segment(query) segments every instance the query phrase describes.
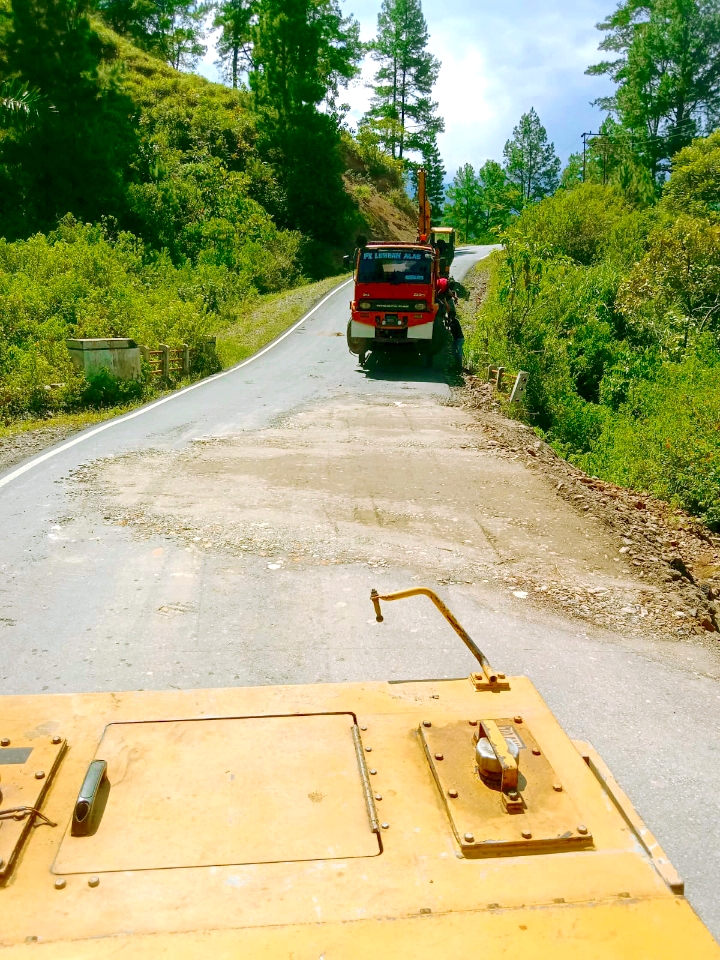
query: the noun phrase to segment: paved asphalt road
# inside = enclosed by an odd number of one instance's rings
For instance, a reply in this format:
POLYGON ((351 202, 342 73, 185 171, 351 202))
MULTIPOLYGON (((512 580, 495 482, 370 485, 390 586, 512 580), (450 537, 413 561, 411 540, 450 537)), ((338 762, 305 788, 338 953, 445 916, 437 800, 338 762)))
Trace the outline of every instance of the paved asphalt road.
MULTIPOLYGON (((0 477, 0 694, 213 686, 464 675, 472 665, 462 647, 432 613, 409 604, 392 609, 392 632, 373 627, 366 588, 393 589, 408 583, 413 567, 355 572, 339 569, 269 572, 265 560, 247 557, 236 590, 218 589, 230 562, 222 556, 197 558, 169 537, 142 539, 93 511, 76 493, 69 477, 80 465, 132 451, 182 449, 198 438, 232 436, 266 428, 289 414, 335 398, 449 397, 449 387, 443 371, 391 364, 362 371, 345 348, 344 333, 350 289, 347 285, 333 294, 308 318, 256 359, 129 416, 90 429, 39 458, 0 477), (181 617, 157 617, 156 610, 172 610, 177 585, 192 579, 201 606, 188 627, 181 617)), ((510 607, 488 590, 456 585, 444 588, 454 610, 500 669, 530 676, 572 736, 590 740, 599 749, 686 880, 688 897, 716 936, 720 938, 720 907, 716 876, 720 869, 720 684, 720 655, 711 648, 676 642, 656 643, 592 632, 571 621, 510 607)), ((454 270, 458 279, 492 248, 460 249, 454 270)))

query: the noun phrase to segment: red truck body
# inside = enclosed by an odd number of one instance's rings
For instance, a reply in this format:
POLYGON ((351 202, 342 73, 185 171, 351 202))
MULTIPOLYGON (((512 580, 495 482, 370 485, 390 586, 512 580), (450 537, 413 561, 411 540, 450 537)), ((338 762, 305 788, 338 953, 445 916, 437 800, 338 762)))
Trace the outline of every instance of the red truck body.
POLYGON ((348 334, 348 341, 353 351, 362 355, 380 346, 407 343, 415 343, 422 353, 433 355, 436 351, 438 335, 435 325, 438 312, 436 289, 438 275, 438 258, 436 249, 425 243, 371 242, 358 251, 355 264, 355 283, 348 334))

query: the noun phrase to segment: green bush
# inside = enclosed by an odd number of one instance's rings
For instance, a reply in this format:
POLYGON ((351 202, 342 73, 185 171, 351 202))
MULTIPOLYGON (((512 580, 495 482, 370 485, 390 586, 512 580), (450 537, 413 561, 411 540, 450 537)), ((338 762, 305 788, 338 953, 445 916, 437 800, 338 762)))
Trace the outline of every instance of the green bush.
POLYGON ((592 473, 636 489, 647 490, 689 510, 720 530, 720 229, 716 172, 720 167, 720 135, 716 134, 678 153, 661 203, 652 209, 636 209, 618 187, 588 184, 565 190, 523 212, 506 232, 504 251, 491 257, 488 296, 480 311, 468 352, 477 365, 493 362, 530 372, 524 414, 558 451, 592 473))
POLYGON ((89 383, 75 375, 65 343, 66 338, 124 336, 155 349, 159 344, 200 346, 206 337, 214 335, 225 311, 255 293, 252 259, 246 249, 246 274, 216 264, 174 265, 168 254, 150 254, 132 234, 120 233, 110 240, 104 228, 82 225, 67 217, 53 233, 11 243, 0 240, 0 417, 5 420, 24 415, 126 402, 139 397, 137 386, 111 383, 104 374, 89 383))
POLYGON ((720 361, 714 343, 708 339, 704 355, 694 355, 679 364, 665 364, 654 381, 636 380, 627 399, 618 411, 607 418, 589 453, 577 461, 589 472, 629 487, 650 492, 698 515, 713 529, 720 529, 720 361))

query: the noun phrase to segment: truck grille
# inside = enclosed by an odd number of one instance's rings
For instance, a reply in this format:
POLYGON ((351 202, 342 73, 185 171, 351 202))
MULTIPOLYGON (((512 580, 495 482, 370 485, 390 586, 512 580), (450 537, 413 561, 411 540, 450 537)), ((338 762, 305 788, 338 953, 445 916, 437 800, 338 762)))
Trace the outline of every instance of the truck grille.
POLYGON ((363 303, 370 302, 370 307, 367 312, 377 311, 388 312, 418 312, 418 303, 422 304, 421 310, 425 309, 426 305, 426 301, 406 301, 384 300, 369 300, 362 298, 363 303))

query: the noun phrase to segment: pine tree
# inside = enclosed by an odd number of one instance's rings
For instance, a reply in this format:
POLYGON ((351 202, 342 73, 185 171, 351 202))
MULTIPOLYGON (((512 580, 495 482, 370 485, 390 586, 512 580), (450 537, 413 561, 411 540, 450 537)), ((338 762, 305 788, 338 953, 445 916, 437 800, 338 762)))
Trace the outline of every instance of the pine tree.
POLYGON ((421 148, 422 164, 426 171, 426 187, 429 200, 434 210, 441 211, 444 205, 446 189, 445 185, 446 171, 438 145, 436 137, 431 137, 421 148))
POLYGON ((505 169, 508 181, 516 187, 515 206, 520 210, 529 203, 537 201, 553 193, 558 186, 561 163, 554 150, 554 144, 548 143, 546 130, 542 124, 535 110, 531 108, 530 112, 523 115, 518 125, 514 128, 512 138, 506 142, 504 149, 505 169))
POLYGON ((513 204, 513 192, 510 186, 505 172, 499 163, 489 159, 479 170, 478 179, 480 190, 480 204, 484 229, 486 233, 496 228, 502 228, 506 226, 509 219, 513 204))
POLYGON ((701 132, 712 130, 720 118, 720 6, 716 0, 624 0, 613 13, 597 26, 607 34, 600 49, 614 53, 614 59, 594 65, 585 72, 591 75, 608 75, 618 86, 614 94, 597 100, 596 104, 607 110, 633 136, 634 152, 641 157, 654 176, 668 169, 669 158, 701 132))
POLYGON ((205 22, 213 4, 210 0, 131 0, 99 0, 98 7, 103 18, 117 32, 129 37, 140 47, 152 53, 177 69, 192 69, 207 50, 203 43, 205 22))
POLYGON ((382 136, 384 149, 395 158, 404 159, 407 153, 422 153, 444 128, 444 121, 436 115, 437 103, 432 101, 432 91, 440 70, 440 62, 427 50, 429 35, 420 0, 383 0, 381 11, 378 16, 378 35, 371 45, 372 57, 380 64, 372 87, 374 94, 366 119, 382 136))
POLYGON ((258 19, 253 31, 253 67, 250 77, 250 85, 259 104, 283 119, 298 115, 323 103, 335 107, 338 91, 357 75, 362 50, 359 38, 359 25, 352 17, 343 18, 338 0, 262 0, 258 8, 258 19))
POLYGON ((307 235, 332 242, 342 242, 353 208, 342 182, 343 163, 340 153, 339 119, 334 112, 339 91, 357 74, 362 51, 357 21, 342 16, 338 0, 261 0, 253 33, 253 64, 249 77, 257 108, 262 117, 262 149, 276 170, 286 198, 284 226, 300 230, 307 235), (330 111, 320 111, 324 104, 330 111))
POLYGON ((230 83, 233 88, 237 88, 240 73, 252 67, 252 33, 257 14, 258 0, 224 0, 218 7, 213 26, 222 30, 217 43, 218 58, 216 64, 224 80, 230 83))
POLYGON ((470 242, 477 237, 481 219, 481 185, 472 165, 466 163, 457 172, 447 192, 448 201, 444 211, 444 222, 449 226, 453 226, 458 232, 460 241, 470 242))

